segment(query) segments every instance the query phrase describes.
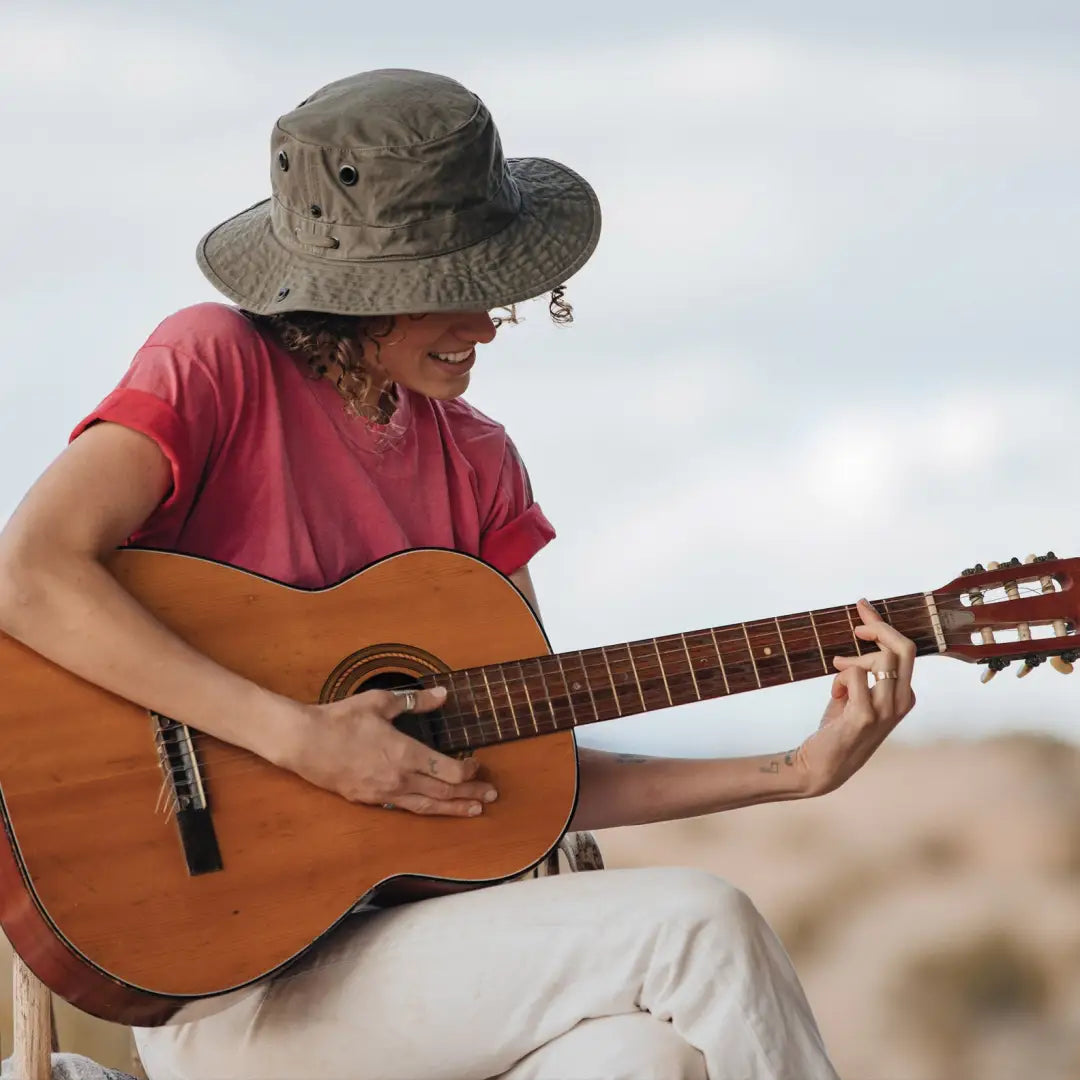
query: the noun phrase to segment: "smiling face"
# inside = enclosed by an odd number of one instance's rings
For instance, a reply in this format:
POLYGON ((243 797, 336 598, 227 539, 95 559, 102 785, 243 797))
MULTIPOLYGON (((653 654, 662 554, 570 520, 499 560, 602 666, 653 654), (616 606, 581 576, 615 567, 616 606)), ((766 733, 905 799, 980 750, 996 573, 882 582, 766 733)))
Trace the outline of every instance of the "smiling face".
POLYGON ((497 330, 487 312, 428 313, 421 316, 398 316, 388 334, 377 339, 379 346, 377 353, 369 341, 365 341, 365 358, 378 384, 371 389, 377 400, 387 380, 431 398, 445 400, 458 397, 467 389, 478 346, 492 341, 497 330))

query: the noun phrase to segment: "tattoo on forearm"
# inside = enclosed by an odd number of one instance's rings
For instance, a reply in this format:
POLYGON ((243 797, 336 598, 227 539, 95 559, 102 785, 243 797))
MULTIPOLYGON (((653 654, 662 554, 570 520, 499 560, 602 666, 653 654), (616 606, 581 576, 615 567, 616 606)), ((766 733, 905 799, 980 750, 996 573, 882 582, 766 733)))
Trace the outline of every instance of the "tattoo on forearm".
MULTIPOLYGON (((774 759, 759 767, 759 771, 763 773, 776 774, 780 773, 781 763, 779 759, 774 759)), ((783 764, 787 766, 794 766, 795 762, 795 750, 784 753, 783 764)))
POLYGON ((645 756, 627 753, 618 753, 614 755, 619 764, 642 764, 647 762, 651 759, 645 756))

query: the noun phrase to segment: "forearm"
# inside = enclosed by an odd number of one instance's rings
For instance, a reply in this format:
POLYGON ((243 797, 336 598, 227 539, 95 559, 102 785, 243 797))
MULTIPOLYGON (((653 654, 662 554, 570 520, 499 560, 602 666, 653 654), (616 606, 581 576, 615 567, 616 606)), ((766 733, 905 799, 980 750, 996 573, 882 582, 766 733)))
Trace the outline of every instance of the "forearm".
POLYGON ((622 826, 703 815, 755 804, 801 798, 806 794, 805 783, 793 753, 724 759, 684 759, 647 757, 581 748, 579 752, 580 774, 579 804, 570 828, 584 830, 622 826))
POLYGON ((62 667, 126 699, 280 763, 286 762, 298 737, 296 704, 264 689, 221 666, 185 643, 159 622, 121 587, 103 565, 90 556, 38 559, 25 557, 0 562, 0 629, 62 667))

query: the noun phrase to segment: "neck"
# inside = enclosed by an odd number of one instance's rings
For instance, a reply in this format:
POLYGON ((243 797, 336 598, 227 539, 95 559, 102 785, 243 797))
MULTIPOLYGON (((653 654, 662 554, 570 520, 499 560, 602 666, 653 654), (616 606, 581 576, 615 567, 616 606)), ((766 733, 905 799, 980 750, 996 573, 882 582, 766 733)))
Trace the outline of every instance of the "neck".
MULTIPOLYGON (((446 705, 431 723, 431 735, 441 749, 456 751, 564 730, 580 725, 837 673, 831 658, 874 651, 853 633, 860 620, 854 606, 845 606, 578 651, 549 655, 452 672, 424 680, 426 685, 444 685, 448 690, 446 705)), ((941 643, 934 626, 932 599, 920 593, 874 602, 884 618, 916 643, 919 655, 937 653, 941 643)))

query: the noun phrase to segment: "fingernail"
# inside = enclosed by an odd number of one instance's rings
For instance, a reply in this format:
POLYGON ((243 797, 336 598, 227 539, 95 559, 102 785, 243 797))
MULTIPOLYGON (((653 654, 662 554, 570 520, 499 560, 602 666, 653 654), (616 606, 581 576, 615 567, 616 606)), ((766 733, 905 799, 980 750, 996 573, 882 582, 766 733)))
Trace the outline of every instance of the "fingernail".
POLYGON ((492 789, 485 792, 483 796, 484 801, 489 803, 494 801, 498 798, 498 794, 496 790, 492 789))
POLYGON ((468 811, 469 816, 479 816, 482 812, 482 806, 479 804, 471 804, 468 811))
POLYGON ((432 688, 432 692, 438 696, 444 696, 448 693, 446 687, 440 686, 436 686, 432 688))

